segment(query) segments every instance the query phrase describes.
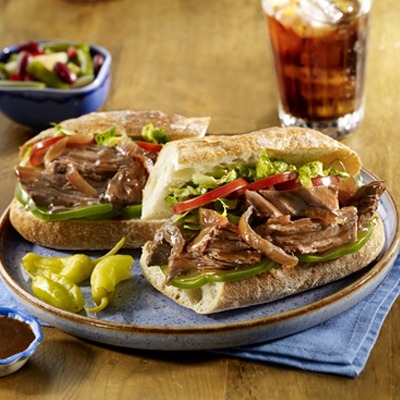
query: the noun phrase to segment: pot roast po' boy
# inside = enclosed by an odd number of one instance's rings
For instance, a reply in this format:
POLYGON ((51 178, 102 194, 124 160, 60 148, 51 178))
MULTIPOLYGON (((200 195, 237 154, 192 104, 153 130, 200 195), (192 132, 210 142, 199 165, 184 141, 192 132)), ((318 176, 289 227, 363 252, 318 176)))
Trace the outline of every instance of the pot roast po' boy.
POLYGON ((25 143, 20 150, 20 162, 15 168, 18 181, 15 196, 10 206, 10 220, 15 229, 27 240, 43 246, 60 249, 82 250, 109 249, 125 235, 125 247, 138 248, 151 238, 163 222, 157 219, 142 221, 140 217, 143 199, 143 189, 163 146, 167 141, 190 137, 203 137, 208 127, 209 118, 187 118, 178 114, 168 115, 158 111, 126 111, 95 112, 75 119, 71 119, 44 131, 25 143))
POLYGON ((363 184, 360 180, 361 161, 355 151, 314 130, 294 128, 273 128, 236 136, 208 136, 202 139, 187 140, 167 143, 144 191, 153 193, 152 199, 143 206, 143 218, 154 219, 169 213, 172 217, 159 229, 154 238, 144 246, 140 264, 144 275, 151 285, 178 303, 199 313, 211 313, 269 302, 337 280, 363 268, 379 256, 384 244, 383 225, 376 211, 380 197, 385 189, 383 182, 379 181, 363 184))

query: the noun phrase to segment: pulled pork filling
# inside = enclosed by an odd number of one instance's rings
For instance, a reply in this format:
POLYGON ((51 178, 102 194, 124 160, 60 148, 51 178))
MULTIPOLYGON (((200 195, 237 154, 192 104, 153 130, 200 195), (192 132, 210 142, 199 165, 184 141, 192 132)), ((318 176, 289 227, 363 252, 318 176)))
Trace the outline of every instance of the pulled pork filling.
POLYGON ((314 254, 334 249, 355 241, 360 230, 368 226, 373 215, 377 209, 379 200, 385 189, 384 183, 376 181, 362 186, 350 197, 346 199, 346 204, 341 204, 338 185, 316 186, 309 189, 303 187, 289 191, 265 190, 244 192, 245 210, 241 215, 237 225, 211 208, 198 208, 200 231, 195 231, 183 228, 185 223, 175 217, 166 222, 156 235, 150 247, 147 262, 148 266, 158 266, 167 265, 167 283, 178 276, 194 272, 226 270, 232 270, 256 264, 265 256, 283 266, 294 266, 299 262, 295 254, 314 254))
POLYGON ((66 147, 61 154, 51 160, 46 160, 44 168, 40 169, 28 166, 16 166, 16 173, 20 182, 36 206, 52 209, 62 209, 85 205, 92 205, 107 202, 121 207, 131 205, 140 204, 142 200, 142 192, 153 162, 150 156, 132 141, 129 139, 123 140, 115 147, 92 144, 78 147, 66 147))

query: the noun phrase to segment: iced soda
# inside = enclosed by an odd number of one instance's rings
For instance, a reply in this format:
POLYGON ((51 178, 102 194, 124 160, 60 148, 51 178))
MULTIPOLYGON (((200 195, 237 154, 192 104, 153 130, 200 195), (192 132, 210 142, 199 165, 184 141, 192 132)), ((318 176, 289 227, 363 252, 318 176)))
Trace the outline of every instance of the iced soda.
POLYGON ((344 137, 358 127, 363 117, 364 109, 364 88, 368 23, 370 1, 354 0, 263 0, 263 5, 270 34, 280 96, 279 113, 283 125, 301 125, 316 128, 336 138, 344 137))

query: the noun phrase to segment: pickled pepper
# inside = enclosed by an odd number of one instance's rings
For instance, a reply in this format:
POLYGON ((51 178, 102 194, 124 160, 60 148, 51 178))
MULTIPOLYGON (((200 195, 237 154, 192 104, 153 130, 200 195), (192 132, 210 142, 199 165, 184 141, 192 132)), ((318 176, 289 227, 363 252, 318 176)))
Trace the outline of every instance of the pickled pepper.
POLYGON ((92 294, 93 299, 97 306, 90 308, 86 308, 86 312, 93 313, 103 310, 114 298, 116 285, 120 282, 131 277, 130 268, 134 260, 130 255, 113 255, 102 259, 95 267, 92 273, 90 281, 92 294))
POLYGON ((49 257, 41 256, 35 253, 27 253, 22 259, 24 269, 25 269, 30 276, 35 276, 47 271, 55 273, 60 273, 64 266, 60 258, 53 257, 49 257))
POLYGON ((53 306, 67 311, 78 312, 83 309, 85 302, 82 292, 78 285, 82 282, 91 277, 92 293, 94 300, 98 306, 87 310, 91 312, 100 311, 111 301, 114 295, 116 285, 121 281, 130 278, 130 267, 133 262, 133 257, 125 255, 114 255, 121 249, 125 242, 125 236, 107 253, 95 259, 90 259, 86 254, 76 254, 71 256, 61 257, 42 256, 34 253, 27 253, 22 260, 24 268, 32 280, 32 292, 40 299, 53 306))
POLYGON ((63 268, 60 273, 61 275, 65 276, 70 279, 75 283, 78 284, 85 280, 89 278, 94 268, 94 264, 87 255, 81 254, 74 254, 76 255, 60 258, 63 264, 63 268))
POLYGON ((46 271, 32 278, 32 289, 34 294, 40 299, 51 305, 64 310, 76 313, 83 309, 85 302, 82 292, 78 286, 68 278, 59 274, 53 273, 46 271))
POLYGON ((42 256, 35 253, 27 253, 22 259, 24 269, 25 269, 30 276, 35 276, 47 271, 60 274, 70 279, 75 283, 78 284, 89 278, 96 264, 104 258, 117 253, 123 245, 125 241, 125 237, 121 237, 123 238, 108 252, 104 255, 96 259, 91 260, 86 254, 77 254, 70 256, 62 257, 42 256))

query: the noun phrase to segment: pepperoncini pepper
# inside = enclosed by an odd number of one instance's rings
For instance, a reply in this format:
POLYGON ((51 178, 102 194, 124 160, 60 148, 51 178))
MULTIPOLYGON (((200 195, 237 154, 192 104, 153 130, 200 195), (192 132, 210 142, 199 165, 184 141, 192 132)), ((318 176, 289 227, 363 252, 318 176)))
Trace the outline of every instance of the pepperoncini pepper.
POLYGON ((94 268, 94 264, 88 256, 84 254, 74 254, 76 255, 61 258, 62 264, 63 262, 63 267, 60 274, 67 277, 73 281, 74 283, 78 284, 85 280, 89 278, 94 268))
POLYGON ((27 253, 22 259, 24 269, 25 269, 30 276, 35 276, 44 272, 47 271, 55 273, 60 273, 64 266, 60 258, 52 257, 46 257, 33 253, 27 253))
POLYGON ((85 302, 83 295, 79 287, 75 283, 65 276, 47 271, 45 271, 38 275, 32 277, 32 289, 34 294, 40 299, 51 305, 64 310, 76 313, 83 309, 85 302))
POLYGON ((92 294, 93 299, 97 306, 90 308, 86 308, 86 312, 93 313, 103 310, 113 299, 115 294, 115 288, 118 283, 129 278, 130 276, 130 268, 134 260, 130 255, 113 255, 104 258, 97 263, 91 275, 90 281, 92 294))
POLYGON ((90 277, 90 275, 95 265, 89 257, 83 254, 78 254, 66 257, 51 257, 41 256, 34 253, 28 253, 22 259, 24 268, 30 276, 36 276, 46 271, 59 274, 65 276, 77 284, 90 277))
POLYGON ((91 290, 95 294, 94 298, 100 301, 104 294, 102 283, 106 291, 107 303, 103 304, 102 309, 106 306, 113 296, 116 284, 125 279, 130 277, 130 266, 134 259, 130 256, 115 256, 125 242, 124 236, 109 252, 102 256, 93 260, 84 254, 76 254, 71 256, 59 257, 42 256, 34 253, 29 253, 24 256, 22 260, 24 268, 32 280, 32 290, 37 297, 51 305, 72 312, 78 312, 83 309, 85 302, 79 284, 89 278, 95 269, 97 271, 93 280, 97 286, 91 290), (95 268, 99 264, 105 264, 106 267, 95 268))
POLYGON ((28 253, 22 258, 23 266, 30 276, 35 276, 45 271, 47 271, 60 274, 67 277, 77 284, 89 278, 96 264, 103 259, 108 256, 116 254, 124 244, 125 238, 123 237, 108 253, 96 259, 92 260, 85 254, 76 254, 71 256, 61 257, 40 256, 40 255, 33 253, 28 253))

